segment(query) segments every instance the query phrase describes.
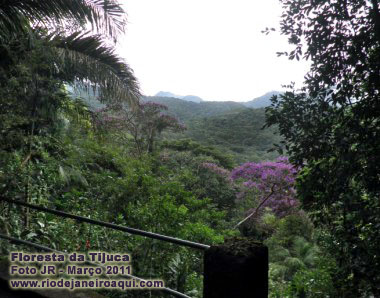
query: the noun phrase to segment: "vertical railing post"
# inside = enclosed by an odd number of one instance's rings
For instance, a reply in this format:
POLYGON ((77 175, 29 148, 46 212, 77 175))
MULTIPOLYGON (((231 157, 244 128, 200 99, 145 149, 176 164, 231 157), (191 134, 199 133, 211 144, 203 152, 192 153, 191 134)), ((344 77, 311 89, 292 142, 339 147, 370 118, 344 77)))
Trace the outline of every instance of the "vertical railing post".
POLYGON ((246 238, 233 238, 218 246, 212 246, 204 252, 204 298, 268 298, 268 248, 262 244, 246 238))

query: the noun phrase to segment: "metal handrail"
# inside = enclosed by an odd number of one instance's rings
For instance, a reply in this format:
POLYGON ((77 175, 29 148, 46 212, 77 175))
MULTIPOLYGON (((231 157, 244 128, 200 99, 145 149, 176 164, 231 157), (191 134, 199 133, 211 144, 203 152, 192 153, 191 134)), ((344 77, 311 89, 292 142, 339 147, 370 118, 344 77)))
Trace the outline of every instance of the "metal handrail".
POLYGON ((87 222, 95 225, 102 226, 116 230, 127 232, 133 234, 151 238, 172 243, 183 246, 185 246, 196 249, 205 250, 211 246, 203 244, 186 240, 176 238, 155 233, 145 231, 128 227, 118 225, 93 219, 64 212, 39 206, 24 202, 20 201, 13 200, 0 196, 0 201, 4 201, 18 205, 45 212, 57 215, 62 217, 75 219, 83 222, 87 222))
MULTIPOLYGON (((28 241, 1 234, 0 233, 0 238, 2 238, 8 240, 8 241, 29 246, 36 248, 40 250, 59 253, 60 254, 68 255, 67 253, 56 250, 45 246, 28 241)), ((157 289, 172 295, 176 297, 185 298, 192 298, 182 293, 176 291, 172 289, 164 287, 164 288, 157 289)), ((122 275, 118 276, 129 278, 133 278, 142 281, 146 281, 143 279, 132 275, 126 274, 122 275)), ((87 261, 87 263, 101 267, 105 267, 104 265, 93 262, 87 261)))

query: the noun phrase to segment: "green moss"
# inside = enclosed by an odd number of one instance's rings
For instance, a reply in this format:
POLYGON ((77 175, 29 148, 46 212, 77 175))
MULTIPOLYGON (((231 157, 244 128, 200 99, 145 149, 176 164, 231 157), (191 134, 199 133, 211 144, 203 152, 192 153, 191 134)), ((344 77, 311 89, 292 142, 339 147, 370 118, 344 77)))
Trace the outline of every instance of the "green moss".
POLYGON ((247 238, 239 237, 232 237, 226 239, 224 244, 219 246, 218 245, 219 249, 223 249, 226 253, 231 254, 237 256, 246 256, 251 254, 257 250, 258 248, 260 249, 265 246, 264 245, 263 243, 247 238))

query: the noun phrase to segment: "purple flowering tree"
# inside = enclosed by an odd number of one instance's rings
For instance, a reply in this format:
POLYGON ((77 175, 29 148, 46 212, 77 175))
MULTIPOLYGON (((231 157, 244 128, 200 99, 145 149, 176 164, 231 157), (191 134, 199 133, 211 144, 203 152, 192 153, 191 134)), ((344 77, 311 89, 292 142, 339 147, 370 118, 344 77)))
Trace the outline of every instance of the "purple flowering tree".
POLYGON ((278 217, 282 217, 295 210, 295 206, 299 205, 295 197, 295 192, 294 185, 297 172, 296 168, 289 163, 286 157, 280 157, 274 162, 267 162, 255 163, 251 162, 243 164, 231 172, 231 179, 236 183, 241 185, 242 190, 238 197, 241 199, 245 199, 248 195, 253 193, 258 199, 256 200, 257 206, 249 211, 249 215, 237 224, 236 227, 237 227, 249 219, 257 216, 264 207, 269 207, 278 217))
POLYGON ((175 132, 179 132, 186 129, 184 125, 176 118, 163 113, 168 109, 167 106, 152 102, 139 103, 138 108, 132 110, 124 108, 120 105, 111 105, 96 111, 94 114, 94 125, 98 130, 107 132, 111 131, 119 133, 127 132, 127 134, 133 138, 138 154, 140 155, 145 152, 153 152, 156 139, 164 130, 171 130, 175 132))

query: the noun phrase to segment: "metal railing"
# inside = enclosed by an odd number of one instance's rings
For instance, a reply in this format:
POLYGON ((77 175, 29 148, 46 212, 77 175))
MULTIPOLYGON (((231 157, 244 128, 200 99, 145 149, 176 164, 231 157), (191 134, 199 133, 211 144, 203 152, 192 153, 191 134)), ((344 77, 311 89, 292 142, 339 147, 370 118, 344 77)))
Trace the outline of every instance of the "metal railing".
POLYGON ((69 218, 84 222, 117 230, 129 233, 159 240, 172 243, 183 246, 185 246, 196 249, 205 250, 211 247, 208 245, 180 239, 155 233, 145 231, 128 227, 118 225, 93 219, 64 212, 35 205, 21 201, 17 201, 5 198, 0 196, 0 201, 4 201, 18 205, 41 211, 57 215, 62 217, 69 218))
MULTIPOLYGON (((15 243, 24 245, 36 248, 43 251, 54 252, 65 255, 67 256, 68 254, 64 252, 47 247, 42 245, 36 244, 32 242, 12 237, 6 235, 0 234, 0 238, 2 238, 15 243)), ((165 288, 158 289, 164 292, 172 295, 176 297, 187 298, 192 298, 182 293, 176 291, 172 289, 164 287, 165 288)), ((128 278, 133 278, 140 281, 145 281, 144 279, 137 277, 133 275, 125 274, 121 275, 118 276, 128 278)), ((106 267, 104 265, 97 263, 88 261, 85 263, 101 267, 106 267)))
MULTIPOLYGON (((17 205, 52 214, 62 217, 74 219, 82 222, 86 222, 95 225, 106 227, 108 228, 146 237, 175 244, 178 245, 187 247, 204 251, 211 247, 211 246, 199 243, 159 234, 141 230, 92 219, 90 218, 76 215, 53 209, 47 208, 40 206, 20 201, 10 199, 0 196, 0 202, 6 202, 17 205)), ((0 238, 19 244, 30 246, 40 250, 66 254, 66 253, 55 250, 51 248, 20 239, 1 234, 0 233, 0 238)), ((162 291, 176 297, 191 298, 188 296, 169 288, 161 288, 162 291)), ((145 280, 131 275, 124 275, 121 277, 134 278, 140 280, 145 280)), ((104 266, 100 264, 89 262, 90 263, 97 266, 104 266)))

